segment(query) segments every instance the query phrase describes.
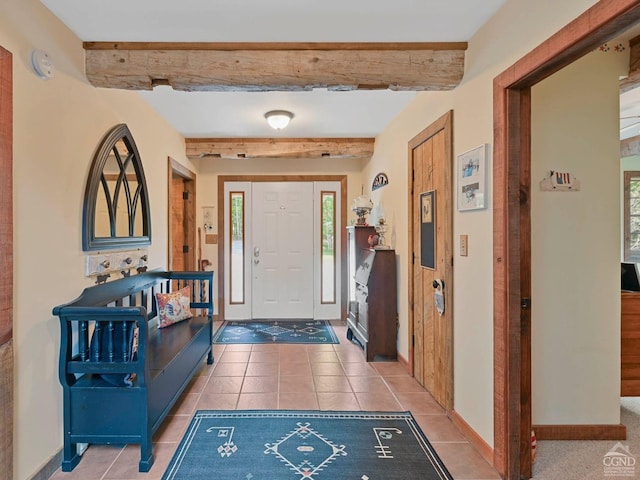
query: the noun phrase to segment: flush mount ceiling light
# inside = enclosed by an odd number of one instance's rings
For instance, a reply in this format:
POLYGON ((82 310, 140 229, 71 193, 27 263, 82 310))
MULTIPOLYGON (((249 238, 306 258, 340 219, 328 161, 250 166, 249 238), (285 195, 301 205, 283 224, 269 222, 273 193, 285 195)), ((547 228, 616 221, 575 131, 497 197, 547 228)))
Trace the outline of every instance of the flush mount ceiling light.
POLYGON ((276 130, 281 130, 288 126, 289 123, 294 116, 291 112, 283 110, 273 110, 265 113, 265 117, 269 126, 276 130))

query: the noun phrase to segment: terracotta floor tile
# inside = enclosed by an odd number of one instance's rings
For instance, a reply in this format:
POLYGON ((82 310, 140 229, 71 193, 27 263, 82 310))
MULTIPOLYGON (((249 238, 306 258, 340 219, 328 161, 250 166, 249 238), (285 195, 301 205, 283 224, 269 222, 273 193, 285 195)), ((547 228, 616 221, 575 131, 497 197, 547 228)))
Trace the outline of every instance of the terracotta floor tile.
POLYGON ((353 376, 351 377, 347 377, 351 385, 354 392, 369 392, 374 393, 389 394, 390 390, 385 383, 380 377, 366 376, 353 376))
POLYGON ((315 393, 311 392, 283 392, 281 391, 279 395, 279 401, 278 408, 284 410, 310 410, 319 409, 317 398, 315 393))
POLYGON ((431 442, 466 442, 466 438, 447 416, 443 414, 439 414, 425 415, 421 414, 413 415, 421 429, 431 442))
POLYGON ((195 380, 200 377, 206 377, 210 376, 210 375, 213 370, 215 366, 215 363, 210 365, 205 362, 207 361, 203 361, 202 366, 196 374, 194 378, 194 380, 195 380))
MULTIPOLYGON (((50 480, 100 480, 108 469, 122 452, 123 448, 114 446, 102 445, 90 445, 81 458, 79 463, 72 472, 62 472, 59 468, 50 478, 50 480)), ((135 463, 135 468, 138 468, 139 456, 135 463)))
POLYGON ((321 363, 311 363, 311 370, 314 375, 345 375, 344 369, 340 363, 334 363, 325 362, 321 363))
POLYGON ((251 347, 251 351, 254 352, 260 352, 279 353, 281 345, 279 344, 267 343, 264 343, 260 344, 253 344, 251 347))
POLYGON ((338 363, 339 359, 338 355, 332 350, 330 351, 317 351, 315 352, 311 351, 308 353, 309 357, 309 361, 312 363, 319 363, 323 362, 332 363, 338 363))
POLYGON ((233 363, 242 362, 248 363, 251 352, 249 351, 233 351, 227 349, 221 356, 219 360, 220 363, 235 362, 233 363))
POLYGON ((184 393, 178 400, 174 406, 171 410, 169 414, 172 415, 191 415, 194 413, 196 405, 200 396, 200 393, 184 393))
POLYGON ((223 393, 240 393, 243 381, 243 377, 212 377, 205 388, 202 394, 223 393))
POLYGON ((279 381, 279 392, 282 393, 313 393, 315 398, 315 384, 311 375, 293 375, 291 376, 280 376, 279 381))
POLYGON ((407 376, 393 376, 385 377, 385 381, 389 386, 392 391, 397 392, 424 392, 424 388, 412 377, 407 376))
POLYGON ((336 352, 339 358, 343 363, 352 362, 360 363, 365 362, 364 352, 360 349, 351 349, 346 350, 339 350, 336 352))
POLYGON ((353 391, 351 385, 348 380, 346 376, 314 376, 314 380, 315 388, 316 392, 324 392, 322 393, 335 392, 337 393, 342 392, 349 393, 353 391))
POLYGON ((245 377, 242 387, 241 394, 250 393, 257 393, 278 392, 278 388, 279 384, 277 376, 270 376, 266 377, 245 377))
POLYGON ((218 363, 216 367, 212 373, 212 377, 225 376, 244 376, 248 364, 244 362, 238 363, 218 363))
POLYGON ((279 373, 279 364, 276 359, 276 362, 270 363, 249 363, 245 374, 247 377, 258 376, 268 376, 273 375, 277 376, 279 373))
POLYGON ((288 357, 296 358, 297 356, 301 360, 308 360, 307 346, 304 344, 281 344, 279 347, 279 353, 281 358, 288 357))
POLYGON ((172 416, 167 416, 153 437, 153 442, 179 442, 191 419, 191 415, 170 415, 172 416))
POLYGON ((278 409, 278 393, 244 393, 240 395, 237 407, 238 410, 251 409, 278 409))
POLYGON ((309 353, 320 352, 334 352, 334 344, 307 344, 307 349, 309 353))
POLYGON ((371 362, 373 367, 379 372, 379 374, 385 377, 388 376, 394 376, 398 375, 407 377, 408 373, 405 367, 401 364, 397 362, 371 362))
POLYGON ((140 459, 140 450, 138 445, 127 445, 120 455, 109 469, 104 477, 104 480, 160 480, 170 461, 177 446, 177 443, 154 443, 153 447, 154 461, 150 471, 146 473, 140 473, 138 470, 138 463, 140 459))
POLYGON ((430 394, 426 392, 418 393, 406 393, 396 393, 396 396, 401 405, 404 410, 409 410, 413 415, 420 414, 441 414, 445 412, 440 405, 436 402, 430 394))
POLYGON ((280 363, 280 376, 295 375, 311 375, 312 373, 311 366, 308 362, 302 363, 299 362, 293 363, 281 360, 280 363))
POLYGON ((403 410, 401 406, 394 396, 390 393, 379 393, 361 392, 355 394, 361 409, 367 411, 401 411, 403 410))
POLYGON ((452 475, 457 480, 492 480, 501 478, 492 466, 488 464, 472 446, 466 442, 460 443, 452 442, 448 443, 436 442, 431 442, 434 448, 445 465, 452 475))
POLYGON ((218 344, 214 344, 213 346, 214 360, 218 358, 224 351, 226 349, 226 345, 218 344))
POLYGON ((225 347, 225 351, 228 352, 249 352, 253 349, 251 344, 226 344, 225 347))
POLYGON ((209 376, 196 376, 189 384, 185 389, 185 393, 191 394, 196 393, 201 393, 208 382, 209 376))
POLYGON ((356 411, 360 409, 357 399, 353 393, 317 393, 318 402, 320 410, 335 410, 356 411))
POLYGON ((380 377, 378 373, 370 363, 360 362, 343 362, 342 365, 343 369, 348 376, 369 376, 380 377))
POLYGON ((236 410, 239 394, 237 393, 213 393, 211 394, 203 393, 200 397, 196 405, 196 410, 236 410))
POLYGON ((249 360, 250 363, 255 363, 259 362, 266 363, 277 363, 279 360, 279 352, 275 351, 252 351, 249 360))

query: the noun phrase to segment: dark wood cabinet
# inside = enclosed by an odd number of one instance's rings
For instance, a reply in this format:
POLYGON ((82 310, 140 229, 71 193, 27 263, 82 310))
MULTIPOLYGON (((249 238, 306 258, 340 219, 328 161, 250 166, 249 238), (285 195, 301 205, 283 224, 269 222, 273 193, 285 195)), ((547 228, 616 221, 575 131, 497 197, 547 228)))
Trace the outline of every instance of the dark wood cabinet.
POLYGON ((397 359, 397 302, 396 257, 394 250, 369 248, 368 237, 376 233, 374 227, 364 226, 349 226, 347 230, 349 296, 347 322, 348 326, 347 335, 348 340, 356 339, 363 347, 367 361, 397 359))
POLYGON ((621 291, 621 396, 640 396, 640 292, 621 291))

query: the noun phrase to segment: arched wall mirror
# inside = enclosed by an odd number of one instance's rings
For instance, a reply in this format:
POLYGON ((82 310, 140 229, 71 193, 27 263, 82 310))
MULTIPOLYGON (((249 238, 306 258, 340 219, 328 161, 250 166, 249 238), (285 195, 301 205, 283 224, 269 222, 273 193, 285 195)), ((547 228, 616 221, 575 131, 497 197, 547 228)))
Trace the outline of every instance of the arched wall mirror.
POLYGON ((115 127, 105 136, 94 157, 85 191, 83 210, 83 251, 92 251, 104 249, 137 247, 151 244, 150 214, 147 187, 140 157, 134 140, 128 128, 124 123, 115 127))

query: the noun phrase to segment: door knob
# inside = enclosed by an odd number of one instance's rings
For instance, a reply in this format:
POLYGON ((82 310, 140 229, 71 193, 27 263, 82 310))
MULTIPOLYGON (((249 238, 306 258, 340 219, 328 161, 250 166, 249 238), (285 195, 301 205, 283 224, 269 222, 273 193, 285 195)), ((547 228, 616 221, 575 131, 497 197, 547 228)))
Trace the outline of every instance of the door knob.
POLYGON ((260 260, 257 258, 254 259, 254 264, 257 265, 260 263, 260 260))

